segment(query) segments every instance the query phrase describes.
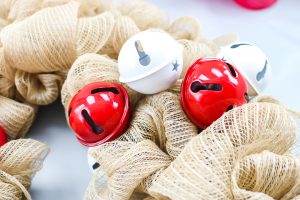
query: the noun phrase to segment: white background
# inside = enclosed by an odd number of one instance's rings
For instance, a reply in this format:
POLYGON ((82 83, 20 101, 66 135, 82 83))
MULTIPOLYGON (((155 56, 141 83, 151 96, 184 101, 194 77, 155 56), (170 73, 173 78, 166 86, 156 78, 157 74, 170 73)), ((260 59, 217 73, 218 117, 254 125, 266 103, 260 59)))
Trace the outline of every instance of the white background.
MULTIPOLYGON (((279 0, 275 6, 269 9, 261 11, 251 11, 243 9, 230 0, 153 0, 149 1, 170 12, 171 20, 183 15, 190 15, 198 18, 202 26, 202 33, 205 38, 212 39, 224 33, 231 32, 237 33, 240 37, 242 41, 247 41, 257 45, 266 53, 273 68, 273 79, 265 93, 270 94, 282 101, 286 106, 300 111, 300 76, 300 0, 279 0)), ((59 101, 54 104, 46 107, 42 107, 33 126, 30 130, 28 136, 46 143, 50 146, 51 151, 45 162, 44 167, 41 172, 37 173, 33 181, 31 194, 34 200, 78 200, 83 199, 84 192, 87 186, 91 176, 87 163, 87 149, 79 144, 75 139, 72 132, 67 125, 64 116, 63 109, 59 101)))

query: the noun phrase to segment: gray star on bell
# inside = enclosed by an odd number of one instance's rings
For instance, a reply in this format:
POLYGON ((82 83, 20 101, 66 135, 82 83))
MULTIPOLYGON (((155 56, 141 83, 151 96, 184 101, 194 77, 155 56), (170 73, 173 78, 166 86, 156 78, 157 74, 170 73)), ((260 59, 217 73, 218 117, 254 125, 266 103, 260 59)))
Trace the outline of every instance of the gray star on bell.
POLYGON ((177 64, 177 59, 175 63, 172 63, 173 67, 172 71, 176 70, 176 72, 179 66, 178 62, 177 64))

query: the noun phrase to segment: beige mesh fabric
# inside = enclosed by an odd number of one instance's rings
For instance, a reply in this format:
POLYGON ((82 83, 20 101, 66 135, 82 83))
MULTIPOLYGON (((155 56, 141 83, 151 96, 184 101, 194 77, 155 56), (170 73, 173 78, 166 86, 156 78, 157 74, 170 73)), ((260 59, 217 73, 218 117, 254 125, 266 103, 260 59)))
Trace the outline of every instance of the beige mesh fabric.
POLYGON ((4 55, 3 48, 0 48, 0 86, 1 84, 0 91, 0 95, 10 98, 14 98, 15 96, 15 87, 14 80, 15 72, 16 70, 8 66, 8 65, 5 60, 4 55))
MULTIPOLYGON (((15 22, 20 21, 30 16, 43 8, 59 6, 67 3, 72 0, 2 0, 0 3, 0 21, 4 21, 6 25, 7 24, 15 22)), ((111 4, 110 0, 96 0, 98 1, 90 0, 73 0, 80 3, 79 16, 94 16, 99 14, 111 8, 111 4)))
POLYGON ((7 200, 16 200, 25 199, 32 200, 28 191, 30 186, 33 175, 42 168, 43 162, 49 151, 47 145, 31 139, 19 139, 17 140, 13 140, 0 147, 0 199, 7 200))
MULTIPOLYGON (((293 120, 297 127, 296 139, 295 140, 291 148, 290 149, 289 153, 295 156, 300 156, 300 112, 296 112, 292 110, 287 108, 287 110, 291 116, 293 120)), ((250 101, 253 102, 268 102, 276 104, 283 106, 284 106, 281 102, 271 96, 257 96, 250 101)))
POLYGON ((175 20, 167 29, 168 32, 176 39, 185 39, 193 41, 193 40, 198 41, 196 40, 201 40, 201 32, 200 25, 197 19, 192 17, 187 16, 183 16, 175 20))
POLYGON ((0 3, 0 10, 3 10, 3 20, 7 22, 1 31, 0 36, 2 48, 0 50, 0 82, 3 86, 0 90, 0 94, 6 97, 28 102, 37 105, 46 105, 51 103, 57 99, 64 76, 60 76, 62 72, 68 70, 73 63, 77 56, 87 53, 96 53, 104 46, 112 33, 115 26, 114 14, 108 11, 103 13, 100 13, 110 8, 110 4, 105 0, 94 3, 90 1, 50 0, 46 1, 36 0, 31 0, 27 2, 20 0, 10 1, 6 0, 0 3))
MULTIPOLYGON (((111 9, 113 1, 109 0, 96 0, 98 1, 92 0, 76 0, 80 2, 79 16, 95 16, 101 13, 111 9)), ((48 0, 50 1, 52 0, 48 0)))
POLYGON ((35 12, 40 9, 41 1, 43 0, 2 0, 0 3, 0 18, 1 18, 7 22, 8 24, 15 21, 19 21, 31 15, 35 12))
POLYGON ((171 159, 177 157, 185 145, 192 137, 196 135, 198 131, 195 125, 192 124, 185 114, 181 107, 180 103, 180 99, 178 95, 167 92, 161 92, 161 93, 154 95, 146 97, 140 101, 136 109, 136 111, 131 123, 131 125, 128 129, 118 140, 123 141, 139 142, 147 139, 151 140, 157 144, 163 151, 167 152, 171 159))
POLYGON ((17 90, 24 100, 29 103, 36 105, 46 105, 50 103, 55 101, 59 95, 60 90, 63 79, 58 75, 50 73, 46 74, 41 73, 39 74, 33 74, 19 70, 18 69, 15 75, 15 86, 17 90))
POLYGON ((125 1, 121 4, 118 7, 118 11, 119 9, 123 16, 124 15, 129 17, 133 19, 140 30, 145 30, 151 28, 159 28, 163 29, 167 28, 169 19, 169 17, 167 13, 154 5, 140 0, 131 0, 129 1, 125 1))
POLYGON ((76 35, 77 15, 79 4, 74 2, 69 3, 64 5, 51 8, 46 8, 23 20, 12 24, 2 29, 0 37, 3 45, 5 58, 8 63, 12 67, 28 72, 38 73, 39 72, 50 72, 68 68, 76 58, 76 45, 75 41, 76 35))
POLYGON ((107 41, 113 30, 115 21, 112 13, 108 12, 103 13, 103 14, 93 17, 80 18, 78 22, 77 33, 77 55, 81 55, 87 53, 94 53, 98 52, 107 41))
POLYGON ((296 139, 293 145, 290 149, 290 152, 292 155, 300 157, 300 113, 293 113, 295 112, 291 113, 291 115, 293 118, 293 119, 297 126, 297 130, 296 139))
POLYGON ((295 196, 299 195, 300 191, 299 179, 300 171, 299 172, 300 164, 300 159, 296 157, 293 157, 285 155, 278 155, 268 151, 264 151, 264 152, 247 156, 243 159, 238 162, 234 167, 231 179, 233 195, 235 199, 282 199, 290 199, 295 196))
MULTIPOLYGON (((238 108, 227 113, 208 128, 201 133, 191 141, 177 158, 161 175, 153 184, 149 190, 158 197, 161 196, 166 196, 173 199, 273 199, 268 195, 267 190, 272 191, 275 193, 280 191, 273 191, 280 184, 286 185, 288 189, 282 189, 279 195, 283 196, 294 186, 297 175, 293 180, 287 179, 279 179, 272 176, 276 174, 288 173, 283 175, 287 177, 292 173, 299 174, 300 171, 293 165, 287 166, 285 157, 276 156, 277 161, 271 160, 275 163, 266 162, 271 158, 266 157, 262 151, 266 150, 281 155, 287 152, 292 145, 295 138, 296 128, 291 118, 284 108, 271 103, 251 103, 238 108), (254 192, 251 197, 242 196, 238 197, 242 191, 235 191, 233 181, 237 182, 238 187, 248 187, 243 189, 254 192), (258 157, 255 163, 251 163, 251 156, 258 157), (240 176, 248 177, 248 181, 244 179, 240 176), (274 173, 272 174, 263 173, 267 171, 274 173), (253 187, 258 191, 252 191, 253 187), (265 195, 258 195, 263 192, 265 195), (238 176, 238 180, 234 179, 238 176)), ((294 163, 298 163, 298 158, 290 156, 294 163)))
POLYGON ((9 2, 8 0, 5 0, 0 6, 7 8, 7 18, 15 21, 2 29, 0 33, 1 44, 4 46, 0 49, 0 81, 3 86, 0 90, 0 94, 6 97, 37 105, 46 105, 56 100, 59 94, 63 79, 59 76, 51 73, 46 74, 45 72, 52 72, 69 68, 76 57, 76 41, 75 34, 76 32, 78 4, 74 2, 53 8, 47 8, 40 11, 36 12, 40 7, 41 1, 32 0, 28 1, 18 0, 9 2), (22 21, 20 16, 26 16, 22 21))
MULTIPOLYGON (((41 0, 13 0, 15 1, 11 1, 11 3, 8 18, 11 21, 18 21, 22 20, 27 17, 32 15, 34 13, 40 9, 41 4, 41 0)), ((3 0, 6 1, 8 0, 3 0)))
POLYGON ((139 32, 140 32, 140 30, 133 19, 127 16, 122 16, 119 12, 115 11, 114 14, 115 14, 116 22, 112 33, 109 39, 105 45, 100 49, 99 53, 102 54, 108 55, 110 58, 117 59, 119 53, 122 46, 130 37, 139 32))
MULTIPOLYGON (((138 136, 129 133, 137 128, 132 125, 137 124, 138 113, 142 112, 145 120, 147 115, 143 108, 148 106, 143 99, 138 106, 130 127, 126 133, 117 140, 92 148, 90 153, 100 164, 106 175, 94 175, 86 192, 85 199, 139 199, 134 197, 135 192, 145 192, 149 194, 148 198, 152 199, 294 199, 300 195, 300 161, 298 156, 287 155, 295 140, 297 127, 288 111, 283 107, 274 103, 260 102, 254 102, 234 109, 225 114, 208 128, 192 139, 190 138, 181 146, 182 151, 174 161, 167 167, 168 163, 164 157, 165 153, 171 157, 157 140, 152 139, 159 131, 152 127, 147 125, 154 135, 138 136), (156 144, 161 150, 157 158, 145 143, 151 143, 149 139, 156 142, 156 144), (148 166, 153 162, 156 167, 153 174, 146 176, 147 172, 152 172, 148 166), (157 159, 161 159, 162 168, 158 168, 157 159), (131 158, 137 162, 132 163, 131 158), (139 178, 143 176, 143 181, 139 178), (117 178, 121 176, 123 179, 117 178)), ((155 113, 161 113, 155 110, 151 115, 155 122, 155 113)), ((145 99, 154 99, 156 95, 145 99)), ((165 119, 156 120, 164 123, 165 119)), ((137 133, 144 132, 138 129, 137 133)))
POLYGON ((36 111, 36 107, 27 104, 23 104, 13 100, 7 98, 2 96, 0 96, 0 126, 3 127, 6 133, 10 139, 14 139, 22 137, 24 137, 31 125, 35 117, 36 111))
POLYGON ((236 42, 240 40, 238 36, 239 35, 237 35, 233 33, 229 33, 222 35, 214 39, 213 42, 219 46, 221 46, 219 47, 230 45, 228 44, 232 43, 236 42))
POLYGON ((183 61, 184 65, 183 67, 183 71, 181 75, 181 78, 183 78, 189 66, 191 66, 195 61, 196 60, 202 57, 209 56, 211 57, 216 55, 217 54, 219 50, 216 46, 216 45, 204 43, 201 43, 185 39, 179 40, 179 42, 182 46, 183 44, 183 56, 184 60, 183 61))
POLYGON ((112 39, 112 45, 114 49, 114 51, 118 54, 120 51, 123 44, 132 36, 139 32, 141 32, 135 23, 130 17, 126 16, 118 16, 116 22, 116 23, 112 36, 111 41, 112 39))
MULTIPOLYGON (((100 163, 104 165, 101 166, 109 177, 109 181, 107 185, 101 186, 108 188, 102 189, 102 193, 97 194, 98 198, 105 199, 128 199, 131 195, 134 190, 144 178, 161 168, 169 165, 171 161, 168 155, 162 152, 156 144, 149 140, 145 140, 139 143, 127 142, 122 142, 124 141, 110 143, 101 153, 101 158, 107 156, 112 159, 105 159, 100 163), (132 171, 134 173, 128 173, 128 171, 132 171), (150 157, 152 161, 148 161, 150 157)), ((88 194, 87 199, 91 199, 88 194)))
POLYGON ((0 52, 0 95, 8 98, 15 99, 37 105, 46 105, 56 100, 59 94, 63 79, 61 76, 52 73, 46 74, 44 73, 36 74, 25 72, 21 70, 17 70, 11 67, 7 64, 3 54, 3 50, 1 47, 0 52))

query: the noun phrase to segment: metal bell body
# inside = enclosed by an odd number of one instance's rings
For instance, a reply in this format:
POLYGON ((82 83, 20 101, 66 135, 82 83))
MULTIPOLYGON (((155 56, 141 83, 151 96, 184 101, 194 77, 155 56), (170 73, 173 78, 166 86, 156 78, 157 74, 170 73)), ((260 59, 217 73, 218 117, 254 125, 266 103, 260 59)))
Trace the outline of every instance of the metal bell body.
POLYGON ((7 137, 5 132, 3 128, 0 126, 0 147, 7 143, 7 137))
POLYGON ((265 54, 257 47, 251 44, 247 43, 234 43, 222 48, 216 57, 221 58, 235 66, 242 74, 246 78, 248 85, 248 94, 251 96, 255 96, 263 92, 263 91, 267 86, 270 81, 271 77, 271 66, 265 54))
POLYGON ((184 111, 192 122, 204 130, 207 127, 220 117, 227 111, 234 107, 242 105, 247 102, 245 97, 247 90, 247 86, 246 82, 240 73, 231 65, 219 59, 211 58, 201 58, 194 63, 188 70, 183 80, 181 88, 181 100, 184 111))
POLYGON ((130 116, 130 106, 127 91, 120 84, 105 82, 98 82, 87 85, 74 96, 69 107, 69 124, 74 131, 79 142, 86 146, 95 146, 112 140, 120 136, 127 128, 130 116))
POLYGON ((120 74, 120 82, 126 83, 131 88, 139 93, 148 94, 154 94, 165 90, 171 87, 177 80, 180 76, 182 70, 183 62, 182 54, 183 48, 181 45, 168 34, 159 30, 152 29, 138 33, 133 36, 124 43, 119 54, 118 61, 118 66, 120 74))

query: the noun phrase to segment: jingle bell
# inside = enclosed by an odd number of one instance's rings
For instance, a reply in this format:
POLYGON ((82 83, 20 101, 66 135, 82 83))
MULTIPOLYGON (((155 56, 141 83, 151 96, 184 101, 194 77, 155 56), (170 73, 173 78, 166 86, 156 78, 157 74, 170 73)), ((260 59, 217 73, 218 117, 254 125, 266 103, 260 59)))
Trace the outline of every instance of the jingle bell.
POLYGON ((257 47, 251 44, 245 43, 234 43, 222 48, 217 56, 219 58, 223 59, 227 62, 231 63, 240 71, 247 81, 248 87, 248 94, 251 96, 255 96, 261 93, 267 86, 270 81, 271 77, 271 66, 265 54, 257 47))
POLYGON ((231 64, 227 63, 222 60, 213 58, 201 58, 194 63, 188 70, 183 80, 181 88, 181 101, 184 111, 192 122, 201 128, 204 129, 210 125, 227 111, 233 108, 241 105, 247 102, 247 86, 246 82, 240 73, 231 64))
POLYGON ((120 74, 119 80, 138 92, 145 94, 154 94, 165 90, 171 87, 177 80, 181 74, 183 63, 182 53, 183 47, 167 33, 158 30, 150 29, 151 30, 144 31, 137 34, 128 39, 122 47, 118 59, 118 66, 120 74))
POLYGON ((69 124, 74 131, 79 142, 86 146, 95 146, 115 139, 121 135, 127 128, 130 116, 130 106, 127 92, 124 87, 116 83, 102 82, 95 82, 87 85, 74 96, 70 104, 68 112, 69 116, 69 124))
POLYGON ((92 172, 94 173, 100 166, 100 165, 93 157, 88 154, 88 164, 91 171, 92 172))
POLYGON ((237 3, 243 7, 244 7, 248 9, 257 10, 267 8, 273 5, 273 4, 277 2, 277 0, 235 0, 237 3))

